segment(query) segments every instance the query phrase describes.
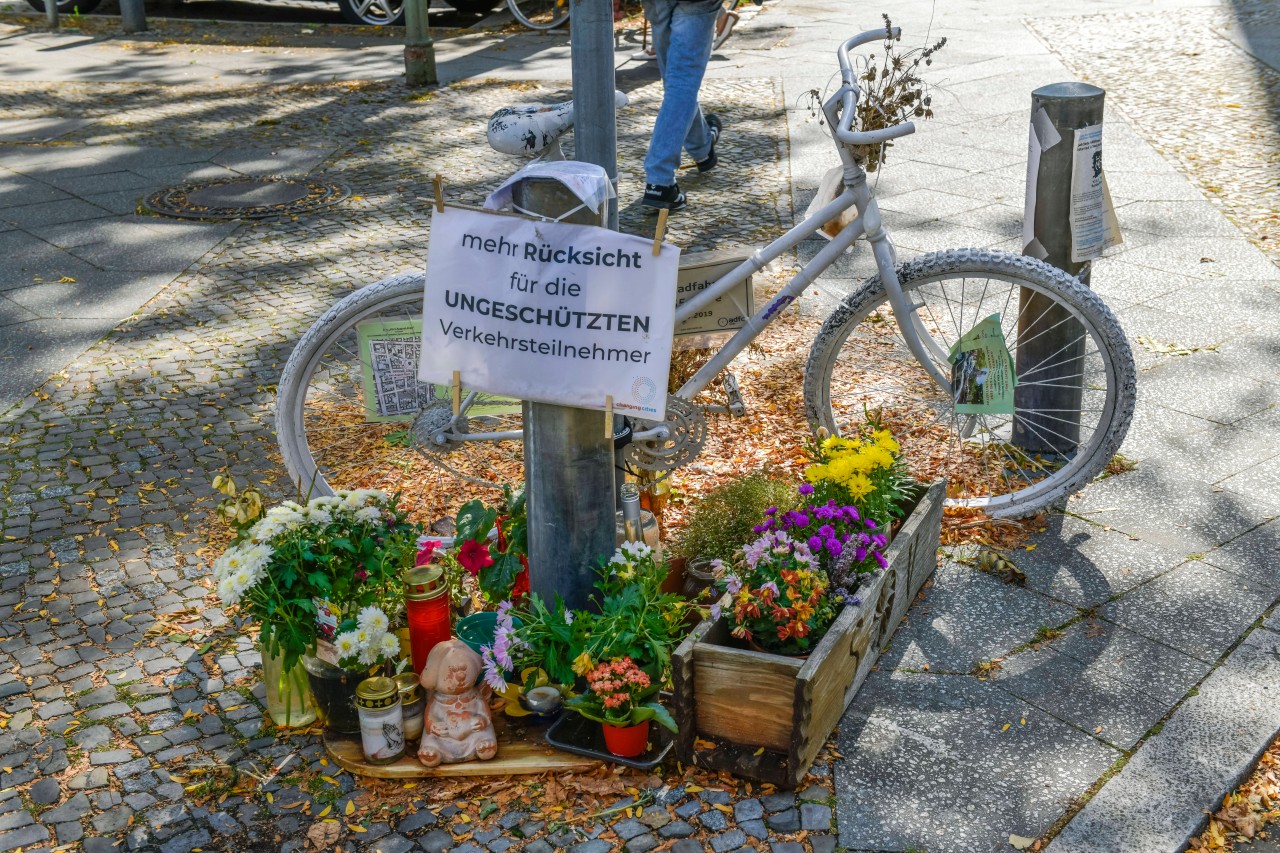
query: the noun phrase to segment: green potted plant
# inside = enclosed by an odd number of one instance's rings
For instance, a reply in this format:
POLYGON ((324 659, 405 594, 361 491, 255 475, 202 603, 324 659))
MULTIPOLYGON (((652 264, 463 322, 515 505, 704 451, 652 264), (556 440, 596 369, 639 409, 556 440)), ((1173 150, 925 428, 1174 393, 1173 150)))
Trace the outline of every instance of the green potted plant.
POLYGON ((648 742, 650 721, 655 721, 673 733, 678 729, 669 712, 658 702, 649 700, 658 692, 658 686, 629 656, 599 663, 586 675, 588 690, 565 701, 565 708, 602 725, 606 748, 619 757, 633 757, 644 753, 648 742))

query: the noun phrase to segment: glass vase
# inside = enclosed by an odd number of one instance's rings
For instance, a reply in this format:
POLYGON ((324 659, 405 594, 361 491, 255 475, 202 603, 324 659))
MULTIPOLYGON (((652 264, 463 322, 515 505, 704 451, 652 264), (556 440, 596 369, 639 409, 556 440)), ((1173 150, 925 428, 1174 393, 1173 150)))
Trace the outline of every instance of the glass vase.
POLYGON ((360 732, 359 718, 355 702, 357 685, 368 676, 367 672, 346 670, 311 656, 303 656, 303 662, 310 684, 318 716, 327 728, 340 733, 355 734, 360 732))
POLYGON ((286 672, 283 666, 283 657, 271 655, 261 642, 259 647, 262 663, 267 709, 274 724, 280 727, 303 727, 315 721, 316 714, 306 672, 300 660, 286 672))

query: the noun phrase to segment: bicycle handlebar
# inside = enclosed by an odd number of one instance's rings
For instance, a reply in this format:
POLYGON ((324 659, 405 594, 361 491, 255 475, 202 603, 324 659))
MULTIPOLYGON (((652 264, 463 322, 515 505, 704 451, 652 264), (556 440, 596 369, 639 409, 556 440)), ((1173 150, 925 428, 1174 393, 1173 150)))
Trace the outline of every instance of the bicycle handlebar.
POLYGON ((901 35, 900 27, 893 27, 888 29, 882 28, 863 32, 850 38, 840 45, 837 52, 843 86, 838 96, 842 98, 842 109, 839 124, 834 127, 834 135, 841 142, 851 145, 874 145, 913 133, 915 129, 914 122, 906 122, 873 131, 860 132, 851 130, 856 116, 856 105, 859 91, 849 53, 854 49, 864 44, 886 37, 896 41, 901 35))

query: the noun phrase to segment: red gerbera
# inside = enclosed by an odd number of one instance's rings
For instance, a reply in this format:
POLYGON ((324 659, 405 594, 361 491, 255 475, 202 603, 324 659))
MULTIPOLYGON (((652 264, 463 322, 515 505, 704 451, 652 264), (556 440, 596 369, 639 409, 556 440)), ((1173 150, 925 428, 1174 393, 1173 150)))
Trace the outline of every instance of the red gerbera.
POLYGON ((529 573, 527 567, 519 572, 515 578, 512 594, 512 598, 518 601, 528 594, 530 591, 529 573))
POLYGON ((486 546, 475 540, 468 540, 462 547, 458 557, 459 561, 472 576, 476 576, 481 569, 491 566, 494 562, 486 546))

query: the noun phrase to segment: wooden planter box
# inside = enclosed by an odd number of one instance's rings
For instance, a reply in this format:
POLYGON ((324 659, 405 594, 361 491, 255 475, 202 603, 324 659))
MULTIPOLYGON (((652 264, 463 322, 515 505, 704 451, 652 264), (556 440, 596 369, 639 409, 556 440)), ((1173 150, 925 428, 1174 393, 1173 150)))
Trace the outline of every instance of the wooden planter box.
POLYGON ((734 647, 725 616, 701 622, 673 653, 674 715, 680 729, 675 745, 677 757, 689 764, 794 788, 802 779, 923 584, 936 568, 945 485, 941 480, 932 484, 906 519, 887 552, 889 567, 858 588, 861 605, 845 607, 811 655, 804 660, 734 647), (695 739, 713 742, 716 748, 695 749, 695 739))

